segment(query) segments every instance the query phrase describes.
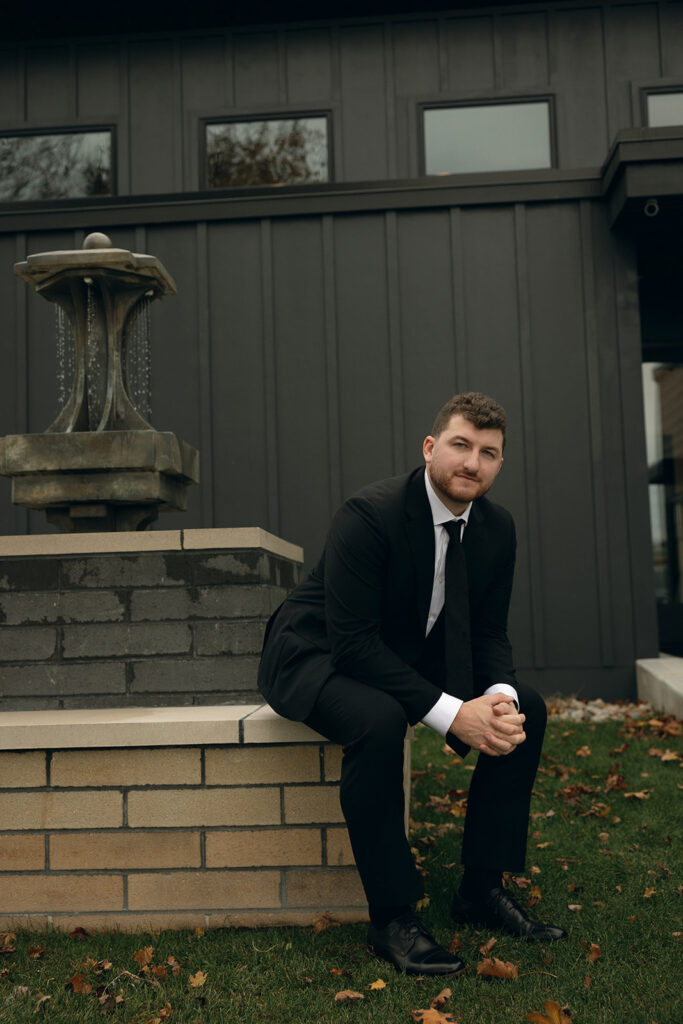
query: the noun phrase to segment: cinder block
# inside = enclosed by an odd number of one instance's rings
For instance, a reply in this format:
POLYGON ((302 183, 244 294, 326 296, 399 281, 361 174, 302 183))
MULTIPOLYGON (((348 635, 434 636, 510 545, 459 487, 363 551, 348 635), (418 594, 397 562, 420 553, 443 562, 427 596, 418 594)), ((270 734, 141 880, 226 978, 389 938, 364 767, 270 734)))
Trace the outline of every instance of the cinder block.
POLYGON ((226 621, 211 623, 198 622, 193 624, 195 639, 195 650, 198 655, 245 654, 258 654, 262 648, 265 621, 250 621, 226 621))
MULTIPOLYGON (((222 619, 231 619, 243 617, 251 618, 268 617, 271 613, 273 605, 273 588, 267 586, 235 585, 203 587, 198 589, 193 608, 193 614, 198 617, 222 619)), ((283 593, 278 587, 277 595, 283 593)), ((276 607, 283 598, 279 597, 276 607)))
POLYGON ((128 797, 128 822, 131 827, 165 827, 255 825, 280 824, 280 790, 274 787, 230 789, 199 789, 132 791, 128 797))
POLYGON ((184 552, 144 552, 128 555, 110 554, 65 558, 62 563, 62 578, 65 588, 72 587, 102 588, 109 589, 188 585, 192 573, 191 566, 184 552))
POLYGON ((342 748, 335 744, 326 744, 324 748, 324 777, 326 782, 335 781, 339 781, 341 777, 341 770, 342 748))
POLYGON ((39 787, 46 785, 46 756, 44 751, 32 751, 28 752, 0 752, 0 788, 39 787))
POLYGON ((314 906, 323 909, 328 907, 361 906, 366 905, 366 899, 359 876, 355 868, 339 867, 341 868, 320 868, 286 869, 286 879, 287 907, 297 907, 314 906))
POLYGON ((347 828, 327 828, 326 833, 327 865, 333 867, 354 865, 355 861, 349 838, 347 828))
POLYGON ((133 663, 133 692, 214 692, 218 693, 257 689, 257 675, 259 658, 256 654, 224 657, 174 659, 170 660, 157 658, 133 663))
POLYGON ((192 598, 187 588, 158 588, 150 590, 134 590, 131 595, 131 621, 154 620, 176 620, 183 621, 189 618, 192 612, 192 598))
POLYGON ((228 552, 217 551, 213 552, 197 551, 194 555, 193 563, 195 584, 199 585, 214 584, 239 584, 271 582, 271 566, 276 557, 257 549, 242 549, 228 552))
POLYGON ((56 645, 56 629, 47 627, 33 626, 3 626, 0 645, 0 661, 41 661, 49 659, 55 653, 56 645))
POLYGON ((0 836, 0 871, 20 871, 43 870, 45 865, 45 841, 43 835, 12 835, 8 836, 0 836))
POLYGON ((0 821, 4 830, 43 829, 68 829, 120 827, 122 823, 122 794, 115 791, 73 791, 69 792, 30 792, 0 793, 0 821))
POLYGON ((178 623, 131 624, 123 623, 107 624, 72 626, 63 626, 63 653, 65 658, 100 657, 124 657, 128 655, 147 655, 185 653, 191 649, 191 634, 189 625, 178 623))
POLYGON ((252 907, 280 907, 279 893, 280 871, 217 871, 136 874, 128 877, 128 905, 131 910, 155 910, 202 909, 211 910, 252 907))
POLYGON ((201 754, 199 748, 164 747, 152 748, 93 750, 60 750, 53 754, 51 768, 51 782, 53 786, 67 787, 102 786, 188 785, 201 783, 201 754))
POLYGON ((263 829, 259 830, 241 830, 228 832, 210 831, 206 833, 206 866, 210 868, 217 867, 252 867, 320 864, 322 853, 320 829, 263 829))
POLYGON ((233 785, 243 783, 259 783, 316 782, 320 781, 319 749, 317 745, 299 745, 295 746, 251 747, 236 747, 208 748, 205 753, 206 785, 233 785))
POLYGON ((0 917, 0 931, 8 931, 15 932, 20 929, 24 929, 32 931, 46 931, 49 925, 49 919, 47 915, 37 914, 20 915, 4 916, 0 917))
POLYGON ((71 664, 49 663, 0 667, 0 695, 28 697, 38 696, 46 698, 70 695, 104 693, 124 694, 126 686, 125 666, 123 662, 116 664, 99 662, 71 664))
POLYGON ((320 822, 337 822, 344 821, 339 801, 339 790, 337 786, 299 786, 294 785, 284 787, 285 824, 298 824, 320 822))
POLYGON ((120 832, 99 833, 55 834, 50 837, 50 865, 52 870, 129 869, 199 867, 201 863, 200 832, 134 832, 125 830, 120 832))
POLYGON ((123 880, 121 876, 97 874, 93 875, 56 874, 52 875, 14 875, 10 886, 3 887, 3 907, 6 912, 24 913, 34 911, 49 913, 53 911, 96 910, 119 910, 123 908, 123 880))
POLYGON ((40 592, 16 592, 0 596, 0 622, 4 622, 8 625, 36 623, 113 621, 120 620, 124 617, 125 608, 120 597, 112 591, 98 591, 87 593, 68 591, 44 591, 40 592))
POLYGON ((58 589, 60 585, 60 560, 56 558, 29 558, 11 556, 0 558, 0 590, 15 592, 20 590, 39 591, 58 589))

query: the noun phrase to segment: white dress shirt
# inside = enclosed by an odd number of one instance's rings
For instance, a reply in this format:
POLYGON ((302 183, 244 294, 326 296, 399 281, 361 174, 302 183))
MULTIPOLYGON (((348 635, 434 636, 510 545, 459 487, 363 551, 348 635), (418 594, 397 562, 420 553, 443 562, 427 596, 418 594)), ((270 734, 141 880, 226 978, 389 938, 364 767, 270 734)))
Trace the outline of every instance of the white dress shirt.
MULTIPOLYGON (((457 519, 465 524, 461 527, 461 537, 467 525, 472 503, 468 504, 466 508, 459 516, 455 516, 441 501, 436 494, 425 469, 425 486, 431 509, 434 526, 435 560, 432 593, 426 629, 426 636, 430 632, 445 603, 445 565, 449 536, 443 524, 457 519)), ((445 737, 453 721, 463 704, 462 700, 447 693, 443 693, 436 703, 423 718, 424 723, 445 737)), ((491 685, 484 693, 489 694, 501 692, 511 696, 519 704, 517 692, 510 684, 501 682, 491 685)))

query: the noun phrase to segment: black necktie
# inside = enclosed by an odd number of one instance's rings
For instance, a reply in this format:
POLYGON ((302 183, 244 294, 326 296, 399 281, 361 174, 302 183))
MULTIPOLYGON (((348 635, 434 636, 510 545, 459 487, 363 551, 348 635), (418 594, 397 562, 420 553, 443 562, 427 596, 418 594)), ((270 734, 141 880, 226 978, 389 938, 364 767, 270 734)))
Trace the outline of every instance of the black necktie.
POLYGON ((445 653, 448 691, 464 700, 471 699, 473 691, 472 666, 469 619, 469 607, 467 569, 464 552, 460 541, 462 522, 456 519, 443 524, 449 536, 445 565, 445 653))

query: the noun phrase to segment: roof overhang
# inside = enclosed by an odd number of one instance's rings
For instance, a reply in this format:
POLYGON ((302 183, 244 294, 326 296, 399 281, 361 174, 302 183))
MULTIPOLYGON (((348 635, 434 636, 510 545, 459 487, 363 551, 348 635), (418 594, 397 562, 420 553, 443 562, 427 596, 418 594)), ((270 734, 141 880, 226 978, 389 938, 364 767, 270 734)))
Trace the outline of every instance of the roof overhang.
POLYGON ((602 189, 608 208, 611 226, 629 230, 637 230, 649 221, 661 218, 679 224, 683 218, 683 125, 674 127, 630 129, 618 132, 602 171, 602 189))

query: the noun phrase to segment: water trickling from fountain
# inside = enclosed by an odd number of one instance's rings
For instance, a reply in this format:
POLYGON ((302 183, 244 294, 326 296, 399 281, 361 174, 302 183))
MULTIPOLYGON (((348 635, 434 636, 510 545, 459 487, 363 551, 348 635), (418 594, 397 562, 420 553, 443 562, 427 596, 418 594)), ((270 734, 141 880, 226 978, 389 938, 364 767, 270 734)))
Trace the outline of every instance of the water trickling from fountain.
POLYGON ((98 359, 96 329, 96 310, 93 284, 87 280, 86 358, 87 389, 88 405, 88 421, 90 430, 96 430, 99 421, 97 395, 98 359))
POLYGON ((71 323, 64 310, 60 305, 56 305, 55 309, 57 353, 58 411, 62 409, 72 388, 74 369, 74 341, 71 323))
POLYGON ((147 420, 151 420, 151 297, 145 296, 134 309, 125 329, 126 357, 126 369, 128 392, 136 408, 147 420))

